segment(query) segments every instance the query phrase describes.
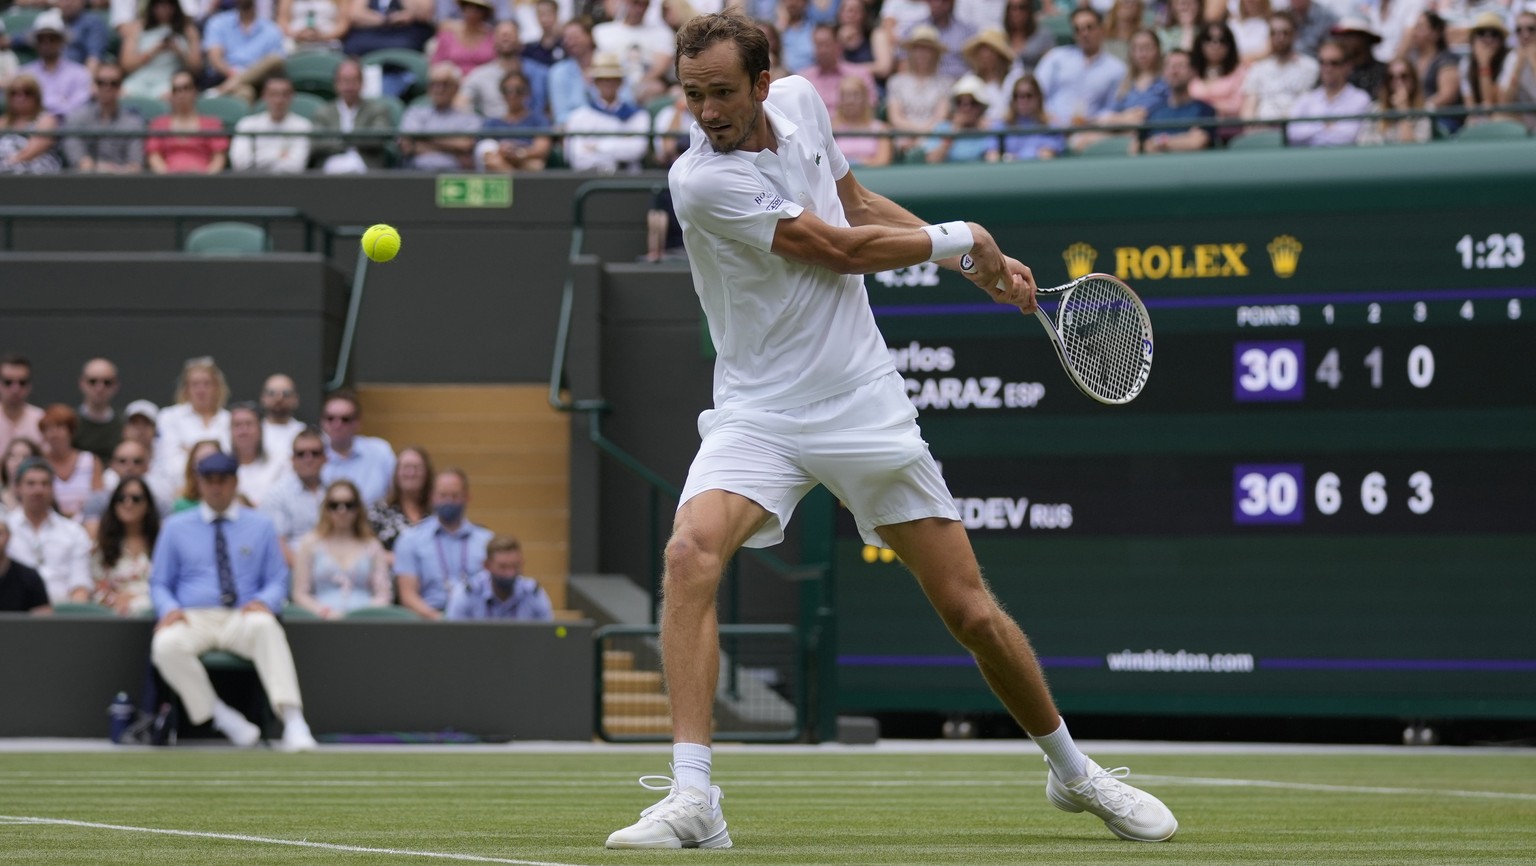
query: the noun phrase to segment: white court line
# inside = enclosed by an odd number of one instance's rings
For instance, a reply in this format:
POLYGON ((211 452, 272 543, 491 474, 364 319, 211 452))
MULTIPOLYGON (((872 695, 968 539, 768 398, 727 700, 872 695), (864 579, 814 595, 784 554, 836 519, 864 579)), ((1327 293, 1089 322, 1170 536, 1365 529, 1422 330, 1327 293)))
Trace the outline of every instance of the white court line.
POLYGON ((503 858, 464 854, 355 846, 245 835, 130 826, 38 817, 0 815, 0 822, 22 824, 67 826, 173 836, 259 843, 336 851, 340 852, 378 854, 439 859, 466 862, 508 864, 515 866, 577 866, 574 864, 503 858))
MULTIPOLYGON (((879 788, 1033 788, 1040 783, 1030 775, 1010 772, 994 779, 981 776, 941 778, 939 774, 900 774, 905 778, 891 778, 889 774, 872 774, 877 778, 853 778, 857 773, 818 779, 770 778, 768 774, 748 772, 725 779, 724 785, 750 788, 836 790, 879 788)), ((1379 786, 1359 786, 1267 780, 1149 774, 1135 773, 1132 777, 1136 783, 1200 787, 1262 788, 1333 793, 1472 798, 1536 801, 1536 793, 1379 786)), ((236 788, 273 790, 331 788, 378 788, 379 782, 359 779, 151 779, 107 775, 70 780, 52 779, 30 779, 17 783, 33 787, 119 787, 236 788)), ((392 779, 387 786, 393 790, 448 788, 519 788, 527 785, 524 780, 487 778, 452 781, 409 779, 392 779)), ((615 790, 615 780, 607 778, 599 780, 543 780, 540 786, 569 789, 615 790)))
POLYGON ((1250 787, 1323 792, 1395 795, 1423 795, 1536 801, 1536 793, 1478 791, 1426 788, 1404 788, 1373 786, 1356 786, 1260 780, 1174 776, 1147 774, 1132 774, 1137 781, 1178 785, 1232 787, 1250 787))

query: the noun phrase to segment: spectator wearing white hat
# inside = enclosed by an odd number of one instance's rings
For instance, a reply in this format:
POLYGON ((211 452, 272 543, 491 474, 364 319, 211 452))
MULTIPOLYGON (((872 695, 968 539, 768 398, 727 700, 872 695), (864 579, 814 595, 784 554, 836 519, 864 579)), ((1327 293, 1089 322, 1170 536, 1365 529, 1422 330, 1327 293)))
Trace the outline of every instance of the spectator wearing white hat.
POLYGON ((56 115, 66 116, 87 104, 93 95, 92 78, 86 67, 65 57, 64 51, 68 36, 68 29, 61 13, 56 9, 49 9, 37 16, 31 31, 31 40, 37 54, 37 59, 23 66, 20 72, 34 77, 40 85, 44 110, 56 115))
MULTIPOLYGON (((974 74, 966 74, 953 86, 951 93, 953 107, 951 119, 939 123, 934 129, 934 133, 972 132, 997 128, 997 123, 988 118, 990 96, 983 82, 974 74)), ((925 145, 927 162, 935 164, 949 162, 979 162, 990 158, 998 148, 997 136, 935 136, 925 145)))
POLYGON ((587 104, 572 111, 564 124, 564 129, 571 134, 565 141, 565 156, 572 169, 609 173, 638 171, 649 144, 650 117, 646 111, 620 94, 626 73, 615 56, 600 53, 595 56, 588 72, 597 93, 590 97, 587 104), (635 132, 636 136, 581 136, 586 132, 635 132))

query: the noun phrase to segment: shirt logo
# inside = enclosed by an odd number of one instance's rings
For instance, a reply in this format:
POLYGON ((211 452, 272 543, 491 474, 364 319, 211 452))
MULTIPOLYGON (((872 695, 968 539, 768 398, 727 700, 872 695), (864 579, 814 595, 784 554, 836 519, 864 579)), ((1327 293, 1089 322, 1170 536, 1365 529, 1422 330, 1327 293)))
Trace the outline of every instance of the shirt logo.
POLYGON ((821 162, 821 155, 818 151, 815 156, 815 164, 819 166, 821 162))
POLYGON ((769 211, 777 209, 783 204, 783 198, 769 191, 765 191, 754 197, 753 202, 769 211))

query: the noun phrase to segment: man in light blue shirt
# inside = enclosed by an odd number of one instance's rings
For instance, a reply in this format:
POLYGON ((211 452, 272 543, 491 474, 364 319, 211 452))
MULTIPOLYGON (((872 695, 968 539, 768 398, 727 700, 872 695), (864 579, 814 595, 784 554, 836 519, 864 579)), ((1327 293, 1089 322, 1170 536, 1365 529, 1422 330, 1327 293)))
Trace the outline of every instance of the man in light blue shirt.
POLYGON ((522 574, 523 558, 519 540, 509 534, 496 535, 487 545, 484 568, 464 582, 455 582, 450 590, 445 617, 451 621, 501 619, 550 622, 553 618, 552 602, 537 580, 522 574))
POLYGON ((1071 14, 1075 45, 1055 47, 1046 52, 1034 72, 1045 97, 1045 108, 1051 127, 1064 127, 1084 124, 1108 108, 1128 70, 1124 63, 1102 49, 1104 34, 1101 15, 1090 7, 1080 7, 1071 14))
POLYGON ((357 487, 366 504, 371 505, 386 497, 393 481, 396 459, 393 448, 387 440, 358 434, 361 410, 355 394, 339 390, 326 398, 322 412, 322 427, 326 440, 326 462, 322 472, 322 481, 327 485, 337 480, 349 480, 357 487))
POLYGON ((282 610, 289 588, 289 574, 270 518, 236 503, 238 460, 218 451, 197 463, 197 484, 201 502, 198 508, 168 518, 154 547, 150 589, 158 620, 151 646, 152 660, 166 682, 179 694, 189 719, 198 725, 212 718, 215 727, 241 747, 255 745, 261 729, 218 698, 198 656, 217 649, 252 660, 271 703, 284 720, 283 748, 304 751, 317 745, 305 720, 291 651, 274 613, 282 610))
POLYGON ((212 15, 205 25, 204 45, 208 64, 223 80, 218 89, 221 93, 239 96, 252 102, 257 92, 257 85, 280 68, 286 55, 283 33, 273 21, 258 15, 254 0, 235 0, 235 8, 212 15))
POLYGON ((491 531, 467 521, 464 512, 469 500, 467 476, 461 470, 450 468, 439 471, 434 481, 431 499, 434 515, 399 536, 394 549, 396 578, 400 604, 428 619, 442 619, 452 585, 466 583, 485 563, 487 546, 493 537, 491 531))
POLYGON ((293 439, 291 447, 291 469, 279 477, 261 501, 260 508, 273 522, 286 560, 291 564, 300 539, 317 525, 325 488, 321 475, 326 462, 326 451, 322 436, 312 429, 307 428, 293 439))

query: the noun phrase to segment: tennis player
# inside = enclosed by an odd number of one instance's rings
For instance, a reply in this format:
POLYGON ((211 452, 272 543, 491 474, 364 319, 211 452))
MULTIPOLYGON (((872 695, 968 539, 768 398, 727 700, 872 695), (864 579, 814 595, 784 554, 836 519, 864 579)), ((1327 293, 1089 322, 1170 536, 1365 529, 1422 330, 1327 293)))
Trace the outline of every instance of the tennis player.
POLYGON ((828 110, 808 80, 793 75, 770 84, 768 43, 753 22, 734 13, 694 17, 677 32, 676 69, 692 115, 691 146, 670 171, 669 182, 694 277, 718 355, 714 379, 714 407, 698 419, 702 443, 686 481, 665 556, 662 649, 674 727, 673 777, 643 777, 640 784, 668 795, 606 841, 609 848, 730 848, 719 788, 711 783, 711 730, 719 661, 716 595, 724 564, 741 548, 778 544, 797 502, 820 481, 852 511, 865 542, 892 548, 907 566, 954 637, 971 652, 990 687, 1047 756, 1047 798, 1063 811, 1089 811, 1125 840, 1162 841, 1174 835, 1178 822, 1160 800, 1121 781, 1125 769, 1106 771, 1079 751, 1059 716, 1028 640, 987 589, 953 500, 915 422, 916 414, 875 322, 860 275, 932 261, 954 269, 963 254, 975 262, 967 276, 999 302, 1033 311, 1035 285, 1029 268, 1002 253, 982 226, 960 222, 926 225, 907 210, 859 185, 834 141, 828 110))

